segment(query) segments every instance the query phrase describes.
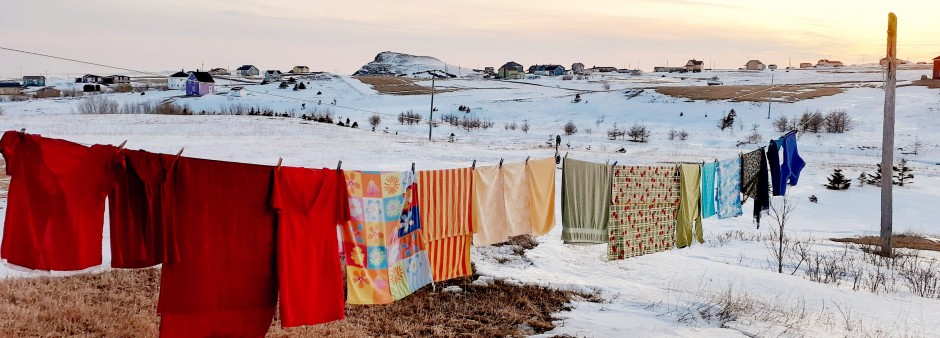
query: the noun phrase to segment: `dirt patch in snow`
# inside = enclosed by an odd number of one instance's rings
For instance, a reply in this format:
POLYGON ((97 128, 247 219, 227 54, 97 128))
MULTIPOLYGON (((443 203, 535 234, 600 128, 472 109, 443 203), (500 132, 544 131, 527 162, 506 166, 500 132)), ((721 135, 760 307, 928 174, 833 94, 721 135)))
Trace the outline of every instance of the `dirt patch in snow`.
POLYGON ((940 89, 940 80, 928 79, 926 80, 917 80, 913 82, 914 87, 915 86, 923 86, 927 87, 931 89, 940 89))
MULTIPOLYGON (((424 86, 417 83, 424 80, 400 77, 381 76, 358 76, 354 78, 365 84, 371 85, 373 89, 382 94, 403 95, 430 95, 431 91, 431 87, 424 86)), ((435 87, 435 93, 450 92, 457 90, 450 88, 435 87)))
POLYGON ((792 102, 839 94, 843 92, 843 88, 815 85, 795 85, 769 86, 725 86, 696 86, 674 87, 657 87, 656 91, 661 94, 679 98, 694 100, 720 100, 754 102, 765 102, 772 96, 775 102, 792 102))
MULTIPOLYGON (((430 285, 393 304, 366 306, 346 305, 346 320, 306 327, 283 329, 277 319, 272 325, 267 337, 521 337, 553 330, 553 314, 571 309, 569 303, 575 297, 591 298, 577 293, 490 279, 487 283, 473 283, 469 277, 436 284, 436 292, 430 285), (445 288, 458 292, 443 292, 445 288)), ((138 270, 113 270, 101 273, 64 277, 17 278, 0 281, 0 332, 12 337, 37 336, 156 337, 159 331, 159 319, 156 310, 161 270, 153 268, 138 270)))
MULTIPOLYGON (((903 248, 921 250, 940 251, 940 242, 929 239, 921 236, 904 234, 901 234, 892 236, 892 245, 895 248, 903 248)), ((874 236, 863 236, 865 237, 845 238, 834 238, 832 241, 844 243, 852 243, 880 248, 880 237, 874 236)))

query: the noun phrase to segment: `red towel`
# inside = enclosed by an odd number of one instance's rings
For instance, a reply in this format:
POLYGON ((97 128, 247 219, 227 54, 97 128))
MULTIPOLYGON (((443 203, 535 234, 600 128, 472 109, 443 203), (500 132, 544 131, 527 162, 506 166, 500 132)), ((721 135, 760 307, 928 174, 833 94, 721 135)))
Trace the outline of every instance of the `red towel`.
POLYGON ((0 138, 0 149, 6 161, 8 174, 12 175, 0 254, 9 263, 31 269, 55 271, 71 271, 84 269, 101 264, 103 254, 101 249, 105 198, 114 184, 114 156, 119 150, 112 146, 98 145, 87 147, 63 140, 44 138, 40 136, 9 131, 0 138))
POLYGON ((284 327, 319 324, 344 318, 344 294, 342 268, 337 254, 338 246, 336 231, 337 224, 344 223, 350 219, 347 191, 343 172, 329 169, 316 170, 300 168, 281 167, 275 175, 272 205, 278 214, 277 259, 281 320, 284 327))
POLYGON ((275 265, 275 216, 268 199, 272 186, 273 167, 185 158, 180 158, 166 181, 167 192, 165 202, 168 249, 177 252, 178 261, 169 261, 163 265, 158 311, 161 315, 161 337, 263 337, 272 321, 277 300, 277 281, 275 265))

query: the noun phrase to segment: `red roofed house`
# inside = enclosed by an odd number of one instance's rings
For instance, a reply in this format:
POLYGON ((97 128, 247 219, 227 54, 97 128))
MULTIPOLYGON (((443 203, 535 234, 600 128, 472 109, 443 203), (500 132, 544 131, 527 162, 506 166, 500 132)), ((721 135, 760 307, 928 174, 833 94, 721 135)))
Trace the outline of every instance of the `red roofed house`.
POLYGON ((933 67, 933 79, 935 79, 940 80, 940 56, 937 56, 939 57, 933 59, 934 66, 933 67))

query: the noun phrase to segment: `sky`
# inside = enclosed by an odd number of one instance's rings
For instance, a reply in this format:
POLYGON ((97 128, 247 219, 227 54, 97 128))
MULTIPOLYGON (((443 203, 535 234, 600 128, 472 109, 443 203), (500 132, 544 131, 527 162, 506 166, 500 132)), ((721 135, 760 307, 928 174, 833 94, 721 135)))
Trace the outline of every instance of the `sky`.
MULTIPOLYGON (((926 62, 940 54, 939 24, 940 0, 877 1, 873 0, 788 1, 698 0, 476 0, 472 1, 426 0, 379 1, 375 0, 159 0, 46 0, 40 1, 0 0, 0 47, 20 49, 139 70, 159 72, 183 69, 236 68, 243 64, 255 64, 258 68, 287 70, 296 65, 307 65, 313 70, 350 74, 384 50, 437 57, 447 63, 472 68, 497 67, 510 60, 526 65, 551 63, 569 66, 573 63, 650 70, 655 66, 682 65, 692 57, 722 69, 737 69, 753 58, 783 67, 828 58, 851 64, 871 63, 884 56, 888 11, 899 16, 899 58, 926 62)), ((0 79, 31 74, 127 73, 0 50, 0 79)))

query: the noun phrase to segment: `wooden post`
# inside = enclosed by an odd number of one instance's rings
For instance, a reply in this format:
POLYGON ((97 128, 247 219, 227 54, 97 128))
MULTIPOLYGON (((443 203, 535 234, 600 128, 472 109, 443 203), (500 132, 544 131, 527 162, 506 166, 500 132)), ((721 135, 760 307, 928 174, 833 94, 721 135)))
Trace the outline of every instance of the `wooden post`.
POLYGON ((888 22, 886 81, 884 86, 885 94, 881 175, 881 254, 888 258, 892 253, 893 209, 892 193, 893 183, 893 156, 895 124, 895 103, 897 60, 897 16, 893 13, 889 13, 888 22))
POLYGON ((429 119, 428 124, 429 122, 429 141, 431 140, 433 127, 434 97, 434 93, 435 79, 433 75, 429 72, 428 74, 432 76, 431 100, 431 107, 429 119))

